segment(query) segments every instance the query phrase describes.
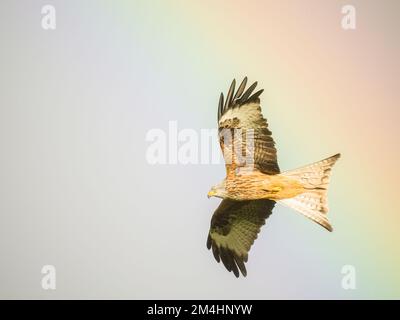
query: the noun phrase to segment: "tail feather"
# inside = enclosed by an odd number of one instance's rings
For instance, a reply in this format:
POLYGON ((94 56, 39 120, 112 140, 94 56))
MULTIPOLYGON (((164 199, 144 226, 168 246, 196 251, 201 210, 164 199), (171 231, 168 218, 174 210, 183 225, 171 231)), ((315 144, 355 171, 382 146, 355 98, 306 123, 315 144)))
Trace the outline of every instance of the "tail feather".
POLYGON ((297 181, 301 183, 305 191, 299 195, 288 199, 280 200, 281 203, 296 210, 325 228, 330 231, 333 230, 327 216, 328 209, 327 200, 327 191, 329 183, 331 170, 336 161, 340 158, 340 154, 336 154, 336 155, 312 164, 296 169, 282 173, 282 175, 296 179, 297 181))

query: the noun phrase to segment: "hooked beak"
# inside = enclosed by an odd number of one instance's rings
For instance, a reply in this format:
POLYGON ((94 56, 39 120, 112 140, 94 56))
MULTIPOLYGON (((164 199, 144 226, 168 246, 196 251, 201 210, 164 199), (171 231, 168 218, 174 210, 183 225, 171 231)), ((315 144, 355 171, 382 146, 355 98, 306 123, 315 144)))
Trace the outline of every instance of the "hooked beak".
POLYGON ((215 196, 216 192, 212 190, 208 192, 207 197, 209 198, 213 196, 215 196))

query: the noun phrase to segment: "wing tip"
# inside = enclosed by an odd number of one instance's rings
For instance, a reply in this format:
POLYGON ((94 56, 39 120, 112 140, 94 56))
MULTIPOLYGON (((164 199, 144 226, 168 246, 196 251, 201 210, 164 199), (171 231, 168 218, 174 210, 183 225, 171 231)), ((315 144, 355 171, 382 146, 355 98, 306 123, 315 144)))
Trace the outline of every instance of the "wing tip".
POLYGON ((225 102, 224 103, 223 93, 221 92, 220 98, 218 106, 218 122, 222 115, 228 110, 247 103, 250 102, 255 101, 259 102, 259 96, 263 93, 264 89, 262 89, 251 95, 254 90, 258 84, 256 80, 245 92, 245 89, 248 79, 247 75, 243 79, 236 92, 235 93, 236 82, 236 78, 233 79, 227 94, 225 102))
POLYGON ((212 250, 215 259, 218 263, 222 262, 227 271, 232 272, 236 278, 240 278, 241 273, 243 277, 247 277, 247 272, 245 264, 247 261, 247 254, 242 256, 237 255, 235 252, 228 248, 218 247, 215 242, 214 243, 212 239, 210 234, 207 239, 207 248, 212 250))
POLYGON ((211 249, 212 241, 210 234, 209 234, 207 238, 207 240, 206 245, 208 250, 209 250, 211 249))

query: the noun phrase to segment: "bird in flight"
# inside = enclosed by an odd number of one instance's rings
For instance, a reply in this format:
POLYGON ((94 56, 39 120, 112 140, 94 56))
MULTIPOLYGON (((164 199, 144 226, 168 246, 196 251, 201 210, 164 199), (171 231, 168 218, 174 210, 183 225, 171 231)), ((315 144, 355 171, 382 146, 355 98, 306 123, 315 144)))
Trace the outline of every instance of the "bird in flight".
POLYGON ((224 103, 224 94, 221 93, 218 106, 218 129, 221 148, 225 162, 226 174, 224 180, 212 187, 208 193, 208 197, 218 197, 223 199, 213 215, 207 240, 207 248, 211 249, 217 262, 222 262, 228 271, 233 272, 235 276, 239 278, 239 270, 243 276, 247 275, 245 264, 248 260, 248 253, 266 219, 270 216, 276 202, 289 206, 328 230, 333 231, 327 216, 327 191, 331 169, 340 156, 339 154, 297 169, 281 172, 277 162, 277 155, 274 141, 266 120, 262 115, 259 97, 263 91, 262 89, 252 94, 258 82, 253 83, 245 92, 247 78, 246 76, 235 92, 235 79, 231 84, 224 103))

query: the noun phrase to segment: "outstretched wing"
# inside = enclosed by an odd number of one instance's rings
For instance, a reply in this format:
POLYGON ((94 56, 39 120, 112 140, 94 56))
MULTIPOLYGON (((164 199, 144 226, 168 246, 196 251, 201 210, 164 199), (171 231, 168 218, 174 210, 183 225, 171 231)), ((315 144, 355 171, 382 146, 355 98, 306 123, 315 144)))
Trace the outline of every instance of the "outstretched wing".
POLYGON ((216 210, 211 220, 211 224, 207 241, 207 248, 211 249, 217 262, 222 261, 227 270, 234 273, 236 277, 239 277, 239 269, 244 277, 248 274, 244 264, 248 259, 248 253, 257 236, 260 231, 261 226, 265 224, 265 220, 269 217, 275 204, 275 201, 265 199, 246 201, 236 201, 224 199, 216 210))
POLYGON ((268 124, 261 112, 260 101, 259 97, 263 91, 262 89, 252 94, 258 82, 253 83, 245 92, 247 80, 246 76, 235 93, 235 80, 232 82, 225 101, 222 92, 220 97, 218 109, 218 121, 220 144, 223 152, 228 174, 238 167, 254 166, 254 168, 267 174, 276 174, 280 172, 277 160, 277 155, 274 141, 271 132, 268 128, 268 124), (251 137, 253 142, 251 143, 251 137))

